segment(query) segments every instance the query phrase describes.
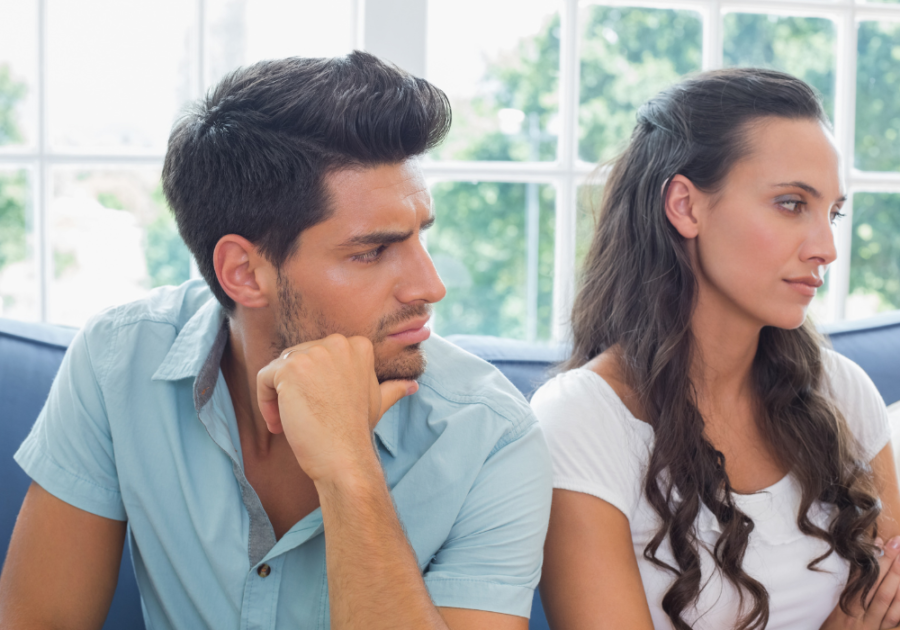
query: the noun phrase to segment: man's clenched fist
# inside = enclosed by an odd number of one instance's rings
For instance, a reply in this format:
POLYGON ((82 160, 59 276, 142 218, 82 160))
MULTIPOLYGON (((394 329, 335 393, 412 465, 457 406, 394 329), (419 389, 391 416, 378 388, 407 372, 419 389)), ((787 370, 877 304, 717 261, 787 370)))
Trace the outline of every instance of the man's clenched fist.
POLYGON ((374 453, 372 431, 384 413, 400 399, 415 392, 419 386, 415 381, 397 380, 378 383, 374 368, 374 354, 371 341, 365 337, 334 334, 322 339, 301 344, 288 349, 259 372, 257 382, 259 407, 271 433, 284 433, 302 469, 314 482, 331 481, 371 464, 374 453))

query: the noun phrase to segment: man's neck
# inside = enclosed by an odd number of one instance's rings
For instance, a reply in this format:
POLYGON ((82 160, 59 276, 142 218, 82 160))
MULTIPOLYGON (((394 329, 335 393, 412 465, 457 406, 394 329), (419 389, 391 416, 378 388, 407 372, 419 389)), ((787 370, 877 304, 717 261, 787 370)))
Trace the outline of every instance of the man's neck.
POLYGON ((271 342, 267 339, 263 339, 257 330, 238 319, 231 317, 228 322, 229 336, 221 361, 221 368, 229 389, 242 443, 249 439, 249 445, 263 455, 268 451, 275 436, 269 432, 258 405, 256 382, 258 372, 273 359, 271 342))
POLYGON ((232 317, 229 321, 229 337, 221 362, 221 368, 227 384, 234 408, 243 457, 244 470, 248 480, 256 492, 271 522, 276 539, 280 539, 293 525, 319 506, 319 498, 314 484, 302 470, 284 434, 271 434, 258 407, 257 390, 257 373, 276 357, 273 353, 274 345, 264 332, 272 328, 249 325, 241 319, 232 317))

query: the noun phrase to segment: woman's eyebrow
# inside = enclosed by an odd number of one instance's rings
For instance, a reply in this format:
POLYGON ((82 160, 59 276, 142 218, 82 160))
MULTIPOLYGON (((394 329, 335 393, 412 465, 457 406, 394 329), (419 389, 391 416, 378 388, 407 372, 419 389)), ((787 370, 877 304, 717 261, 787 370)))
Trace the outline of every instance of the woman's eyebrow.
MULTIPOLYGON (((776 187, 794 187, 799 188, 807 192, 817 199, 822 199, 822 194, 817 189, 803 182, 797 181, 789 182, 775 184, 776 187)), ((841 204, 847 201, 847 195, 843 195, 836 199, 834 203, 841 204)))
POLYGON ((784 187, 799 188, 811 194, 814 198, 818 199, 822 198, 822 194, 814 187, 803 182, 797 181, 787 182, 775 184, 776 187, 784 187))

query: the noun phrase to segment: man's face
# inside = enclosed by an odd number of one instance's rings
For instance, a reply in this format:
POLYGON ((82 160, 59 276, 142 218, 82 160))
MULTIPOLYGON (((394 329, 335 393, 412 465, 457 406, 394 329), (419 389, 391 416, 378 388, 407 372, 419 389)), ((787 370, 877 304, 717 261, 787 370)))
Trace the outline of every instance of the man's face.
POLYGON ((331 193, 333 212, 329 218, 301 233, 296 254, 280 269, 275 343, 277 351, 335 333, 368 337, 374 344, 376 374, 379 381, 418 378, 424 371, 426 361, 419 344, 431 334, 426 324, 430 316, 430 305, 444 297, 446 291, 422 242, 424 232, 433 222, 430 197, 417 161, 409 160, 400 164, 337 171, 326 178, 326 185, 331 193))

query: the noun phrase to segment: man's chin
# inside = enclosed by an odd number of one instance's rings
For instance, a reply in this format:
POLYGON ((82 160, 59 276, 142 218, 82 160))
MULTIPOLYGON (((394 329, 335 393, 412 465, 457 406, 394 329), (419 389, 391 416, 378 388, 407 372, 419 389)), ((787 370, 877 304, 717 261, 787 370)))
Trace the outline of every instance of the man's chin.
POLYGON ((425 371, 427 362, 425 355, 419 344, 414 344, 403 349, 396 355, 386 359, 376 356, 375 372, 379 383, 391 380, 417 380, 425 371))

